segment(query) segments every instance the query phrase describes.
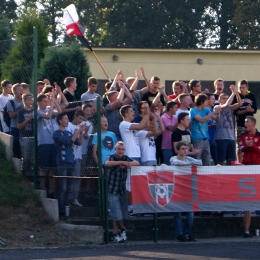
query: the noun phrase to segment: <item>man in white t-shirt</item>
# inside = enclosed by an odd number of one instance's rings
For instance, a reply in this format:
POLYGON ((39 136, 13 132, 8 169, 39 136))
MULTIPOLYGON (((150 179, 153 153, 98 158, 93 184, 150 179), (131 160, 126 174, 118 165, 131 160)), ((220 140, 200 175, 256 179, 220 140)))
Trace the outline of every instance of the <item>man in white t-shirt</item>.
POLYGON ((165 130, 164 125, 160 117, 160 113, 159 109, 156 109, 154 115, 152 112, 150 115, 150 126, 146 128, 143 130, 138 131, 138 136, 140 145, 141 153, 141 166, 157 166, 156 151, 155 138, 159 135, 165 130), (158 130, 157 120, 159 123, 159 128, 158 130))
MULTIPOLYGON (((141 160, 141 153, 140 148, 139 139, 137 135, 138 130, 144 129, 145 128, 149 126, 149 116, 148 105, 147 105, 143 118, 140 123, 131 123, 134 119, 134 111, 131 105, 125 105, 120 108, 120 113, 123 119, 124 120, 120 123, 119 128, 122 139, 125 144, 126 149, 125 154, 126 155, 132 159, 138 161, 140 164, 141 160)), ((126 182, 126 188, 129 192, 131 191, 130 176, 130 172, 128 172, 128 174, 126 182)), ((132 209, 131 204, 131 196, 129 193, 129 205, 128 210, 130 213, 132 209)))
MULTIPOLYGON (((82 154, 82 148, 83 138, 80 143, 78 140, 79 145, 73 145, 73 150, 75 165, 73 171, 72 176, 79 177, 80 177, 81 168, 82 154)), ((71 205, 82 207, 82 203, 81 205, 78 200, 78 196, 80 185, 80 179, 74 179, 70 182, 71 186, 70 188, 69 186, 69 200, 71 205)), ((67 131, 71 132, 72 136, 77 131, 78 131, 80 125, 81 125, 85 118, 84 112, 81 110, 77 110, 74 115, 74 118, 72 122, 69 122, 67 127, 66 128, 67 131)), ((90 127, 86 125, 86 127, 83 133, 84 138, 85 137, 89 128, 90 127)))
POLYGON ((6 124, 3 119, 3 114, 4 108, 8 101, 13 99, 14 98, 11 94, 12 83, 8 80, 3 80, 1 83, 2 90, 2 94, 0 96, 0 115, 2 130, 2 132, 9 134, 10 133, 10 129, 9 128, 6 124))

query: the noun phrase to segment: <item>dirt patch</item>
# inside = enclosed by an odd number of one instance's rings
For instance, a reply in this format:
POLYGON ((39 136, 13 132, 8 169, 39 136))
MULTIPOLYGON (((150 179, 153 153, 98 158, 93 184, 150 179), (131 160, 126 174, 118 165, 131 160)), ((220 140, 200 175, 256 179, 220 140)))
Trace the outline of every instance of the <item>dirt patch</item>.
MULTIPOLYGON (((0 237, 4 238, 5 240, 6 247, 30 247, 53 246, 67 246, 71 245, 82 244, 82 242, 77 241, 73 238, 67 236, 62 230, 57 227, 56 223, 50 219, 41 206, 39 200, 36 199, 32 191, 30 195, 27 200, 17 207, 5 206, 6 207, 0 206, 0 237)), ((24 180, 22 185, 27 188, 31 190, 29 182, 24 180)), ((0 244, 0 248, 2 247, 0 244)))

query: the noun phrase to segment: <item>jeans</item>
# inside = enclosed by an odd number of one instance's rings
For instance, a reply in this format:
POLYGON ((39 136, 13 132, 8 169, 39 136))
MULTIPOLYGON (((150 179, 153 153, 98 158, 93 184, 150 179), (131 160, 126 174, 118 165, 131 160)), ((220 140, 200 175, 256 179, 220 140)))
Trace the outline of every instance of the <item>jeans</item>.
POLYGON ((192 212, 183 212, 185 213, 178 212, 174 212, 174 227, 175 237, 182 234, 183 235, 190 235, 193 224, 194 217, 194 213, 192 212), (184 214, 186 218, 184 229, 184 232, 182 226, 182 221, 181 214, 184 214))
POLYGON ((20 141, 21 153, 23 165, 23 174, 27 176, 32 176, 33 174, 33 170, 34 146, 33 147, 34 142, 34 138, 32 137, 23 137, 19 139, 21 140, 20 141))
POLYGON ((203 166, 210 166, 210 156, 211 158, 210 151, 210 147, 208 139, 202 139, 200 140, 194 140, 193 143, 194 148, 199 148, 200 150, 200 152, 196 155, 195 156, 196 159, 201 159, 203 164, 203 166))
POLYGON ((10 134, 14 137, 13 144, 13 156, 18 157, 16 158, 21 158, 21 152, 19 138, 19 132, 18 128, 12 127, 10 129, 10 134))
MULTIPOLYGON (((78 197, 78 196, 80 185, 81 180, 79 179, 72 179, 70 183, 70 185, 69 200, 73 199, 77 199, 78 197)), ((81 159, 75 159, 75 164, 74 169, 72 175, 72 176, 76 177, 80 177, 81 167, 81 159)))
POLYGON ((218 163, 218 153, 217 146, 216 142, 210 142, 210 148, 211 156, 213 160, 215 165, 219 164, 218 163))
POLYGON ((172 149, 162 149, 163 159, 164 164, 169 165, 170 165, 170 158, 172 157, 173 153, 172 149))
MULTIPOLYGON (((64 214, 65 212, 65 206, 69 205, 69 196, 70 180, 66 178, 58 178, 58 187, 57 194, 59 209, 59 214, 64 214)), ((75 165, 76 164, 71 164, 65 163, 57 166, 57 172, 58 176, 66 177, 67 176, 72 176, 75 165)))
POLYGON ((126 219, 127 215, 128 199, 128 193, 126 192, 124 193, 115 195, 111 193, 108 193, 108 199, 109 205, 114 221, 119 221, 123 219, 126 219))

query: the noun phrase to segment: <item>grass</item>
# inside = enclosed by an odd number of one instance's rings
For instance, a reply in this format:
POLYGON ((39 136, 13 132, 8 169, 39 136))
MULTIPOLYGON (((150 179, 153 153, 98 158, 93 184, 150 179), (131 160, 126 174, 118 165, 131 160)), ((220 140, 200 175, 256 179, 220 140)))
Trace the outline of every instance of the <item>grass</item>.
POLYGON ((1 164, 0 171, 0 205, 5 206, 10 205, 8 206, 13 206, 15 207, 20 205, 25 202, 25 201, 34 197, 32 189, 28 183, 28 181, 25 181, 22 175, 16 173, 12 164, 12 162, 6 160, 5 157, 4 148, 2 144, 0 144, 0 166, 1 164))

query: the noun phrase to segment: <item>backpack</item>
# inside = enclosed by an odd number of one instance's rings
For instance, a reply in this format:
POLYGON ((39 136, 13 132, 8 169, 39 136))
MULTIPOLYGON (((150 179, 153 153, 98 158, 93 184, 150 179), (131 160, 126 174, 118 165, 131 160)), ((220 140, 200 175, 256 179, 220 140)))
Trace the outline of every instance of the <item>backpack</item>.
POLYGON ((4 109, 3 114, 3 120, 7 126, 8 127, 10 127, 11 123, 11 119, 8 112, 7 111, 7 105, 9 101, 11 102, 9 103, 11 103, 14 110, 15 112, 15 105, 13 100, 10 100, 9 100, 6 105, 5 104, 3 111, 4 109))

